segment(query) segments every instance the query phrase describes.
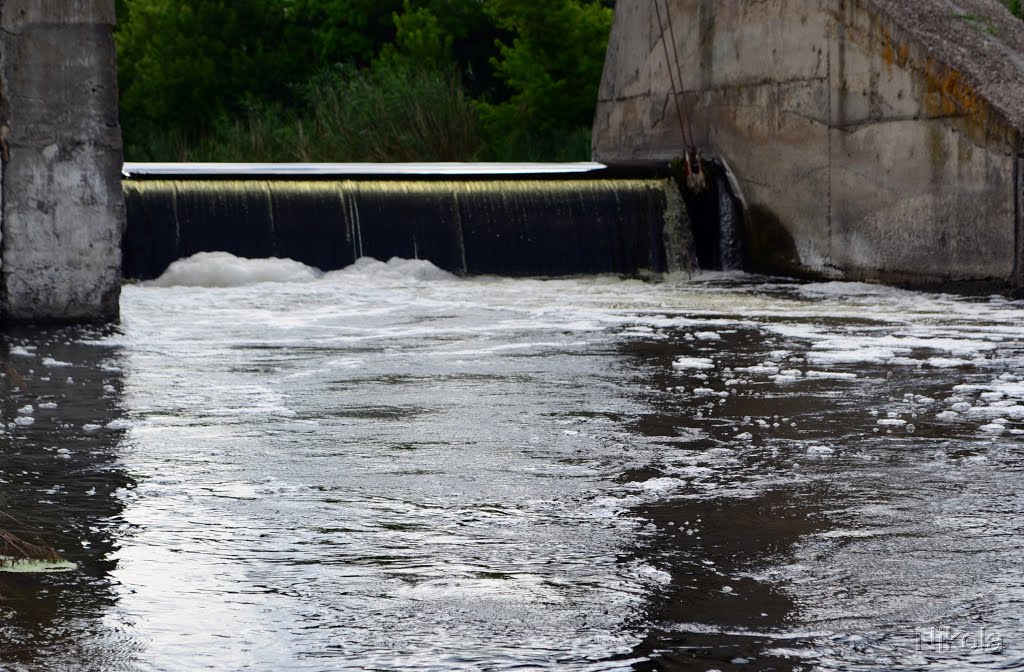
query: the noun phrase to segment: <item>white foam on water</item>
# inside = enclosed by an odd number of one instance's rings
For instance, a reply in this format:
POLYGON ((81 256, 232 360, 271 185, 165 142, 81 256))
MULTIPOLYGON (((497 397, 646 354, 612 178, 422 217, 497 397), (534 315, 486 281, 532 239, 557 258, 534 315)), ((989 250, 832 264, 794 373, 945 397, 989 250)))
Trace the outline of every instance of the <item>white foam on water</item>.
POLYGON ((804 373, 805 377, 809 379, 826 380, 855 380, 859 377, 857 374, 848 372, 838 372, 814 370, 809 370, 804 373))
POLYGON ((955 368, 959 367, 970 366, 972 361, 956 358, 933 357, 924 361, 928 366, 936 368, 955 368))
POLYGON ((319 270, 289 259, 244 259, 225 252, 201 252, 190 257, 176 261, 157 279, 144 284, 154 287, 196 287, 217 288, 240 287, 266 283, 295 283, 312 282, 323 275, 319 270))
POLYGON ((672 367, 676 369, 689 370, 707 370, 714 369, 716 365, 713 360, 709 358, 689 357, 678 357, 672 362, 672 367))
POLYGON ((829 346, 822 344, 820 350, 815 350, 808 352, 807 357, 808 362, 818 365, 839 364, 882 364, 893 361, 897 355, 896 351, 890 348, 878 347, 850 347, 846 349, 825 349, 829 346))
MULTIPOLYGON (((426 525, 384 536, 398 550, 417 540, 439 563, 414 559, 434 571, 465 529, 509 541, 504 531, 517 524, 538 538, 514 537, 520 550, 581 547, 595 585, 612 581, 624 591, 644 591, 619 562, 605 566, 590 560, 618 550, 602 538, 601 527, 624 525, 639 504, 669 499, 751 497, 778 482, 807 482, 837 465, 830 453, 853 462, 885 453, 881 444, 903 444, 909 420, 920 426, 926 460, 935 450, 925 429, 984 445, 1008 444, 1016 413, 1010 388, 1009 371, 1024 373, 1016 362, 1024 310, 853 283, 826 283, 803 290, 761 291, 743 279, 730 285, 646 283, 609 278, 555 279, 456 278, 423 261, 364 259, 346 269, 303 281, 212 291, 126 286, 123 331, 105 342, 123 344, 122 407, 134 426, 122 452, 143 473, 180 473, 179 486, 142 481, 138 495, 125 494, 127 519, 175 534, 181 522, 214 506, 233 512, 208 528, 251 544, 244 527, 248 522, 305 520, 326 513, 330 551, 340 558, 365 530, 348 511, 378 496, 380 483, 393 481, 399 497, 386 501, 387 511, 411 511, 419 493, 426 525), (631 375, 635 340, 672 337, 652 362, 675 369, 685 388, 658 389, 665 376, 621 378, 615 366, 576 370, 596 357, 625 361, 631 375), (662 409, 643 400, 664 394, 669 404, 689 404, 704 415, 680 414, 670 436, 642 437, 633 420, 662 409), (877 417, 854 413, 855 439, 837 435, 829 414, 840 416, 873 396, 900 440, 870 435, 877 417), (571 512, 570 535, 547 537, 548 524, 533 526, 507 503, 529 509, 521 490, 555 510, 571 512), (608 434, 592 421, 561 424, 544 414, 573 406, 608 414, 608 434), (775 406, 791 393, 765 384, 806 380, 792 389, 825 401, 820 410, 775 406), (658 478, 623 486, 618 469, 658 464, 658 478), (957 383, 979 383, 985 388, 956 392, 962 399, 929 406, 907 389, 944 400, 957 383), (552 465, 551 455, 575 463, 614 444, 622 446, 584 468, 552 465), (485 501, 502 502, 503 514, 492 517, 468 506, 479 488, 485 501), (952 402, 994 410, 983 418, 948 410, 952 402), (207 461, 238 471, 227 483, 207 471, 207 461), (985 355, 999 389, 988 389, 978 357, 985 355), (454 511, 465 528, 447 528, 436 519, 454 511), (322 482, 339 503, 323 504, 314 485, 322 482), (984 423, 1004 428, 1004 438, 978 429, 984 423), (734 363, 755 365, 754 370, 724 370, 734 363), (287 482, 262 482, 264 474, 275 474, 287 482), (945 426, 927 422, 945 411, 945 426), (765 459, 781 473, 764 473, 765 459), (313 418, 320 428, 299 427, 313 418), (788 468, 796 457, 804 469, 788 468), (321 466, 308 470, 311 455, 321 466)), ((312 587, 332 609, 331 588, 373 609, 384 583, 363 589, 358 574, 379 570, 330 563, 310 574, 312 587)), ((151 564, 123 562, 116 577, 126 588, 119 609, 145 614, 186 603, 169 599, 176 590, 129 593, 152 574, 151 564)), ((456 586, 441 567, 426 597, 517 595, 533 586, 482 576, 456 586)), ((278 572, 244 549, 242 587, 278 572)), ((213 545, 196 545, 194 558, 213 557, 217 577, 228 571, 213 545)), ((127 551, 161 547, 165 538, 126 541, 127 551)), ((167 570, 186 581, 191 570, 172 563, 167 570)), ((677 531, 699 537, 703 526, 696 522, 677 531)), ((530 601, 530 618, 551 611, 530 601)), ((278 611, 290 618, 301 612, 285 603, 278 611)), ((630 533, 609 536, 629 547, 630 533)), ((952 456, 941 469, 962 469, 952 456)), ((245 596, 261 609, 260 596, 245 596)), ((741 594, 749 586, 731 580, 741 594)))
POLYGON ((809 297, 822 298, 881 298, 885 299, 902 298, 915 298, 917 294, 907 290, 881 285, 857 282, 832 281, 821 283, 811 283, 802 285, 797 288, 798 293, 809 297))
POLYGON ((735 367, 734 372, 747 373, 757 375, 774 375, 780 373, 780 367, 768 363, 746 367, 735 367))
POLYGON ((52 368, 63 368, 72 366, 73 365, 69 362, 60 361, 50 357, 47 357, 42 360, 42 365, 52 368))
POLYGON ((457 281, 457 276, 441 269, 427 260, 409 259, 394 257, 385 262, 369 257, 361 257, 351 265, 339 270, 330 272, 323 276, 323 282, 346 284, 355 281, 379 284, 383 283, 406 282, 457 281))

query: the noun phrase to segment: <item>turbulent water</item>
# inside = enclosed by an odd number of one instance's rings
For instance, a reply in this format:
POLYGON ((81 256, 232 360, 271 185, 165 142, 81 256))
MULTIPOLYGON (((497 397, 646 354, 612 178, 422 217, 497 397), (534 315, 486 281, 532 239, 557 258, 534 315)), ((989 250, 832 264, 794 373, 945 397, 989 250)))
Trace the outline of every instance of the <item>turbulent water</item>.
POLYGON ((215 256, 198 259, 158 284, 126 287, 117 329, 7 331, 0 352, 24 378, 4 377, 0 500, 13 528, 52 543, 77 570, 52 574, 0 572, 0 668, 24 670, 913 670, 1020 669, 1024 664, 1024 495, 1024 305, 998 297, 960 298, 841 283, 805 284, 740 275, 714 275, 652 283, 606 278, 562 280, 456 279, 423 262, 366 260, 326 276, 301 267, 215 256))

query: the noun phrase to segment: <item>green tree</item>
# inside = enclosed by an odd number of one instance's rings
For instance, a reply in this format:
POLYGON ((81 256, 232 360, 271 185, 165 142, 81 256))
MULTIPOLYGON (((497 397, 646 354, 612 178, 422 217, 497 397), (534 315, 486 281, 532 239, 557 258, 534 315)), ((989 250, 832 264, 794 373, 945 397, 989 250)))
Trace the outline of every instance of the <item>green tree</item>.
POLYGON ((116 34, 119 54, 122 116, 127 145, 143 143, 148 135, 173 133, 194 137, 206 132, 217 116, 236 112, 247 97, 280 98, 287 96, 287 83, 301 67, 303 54, 284 42, 281 27, 286 18, 286 6, 276 0, 127 0, 127 15, 116 34))
POLYGON ((430 131, 446 136, 423 147, 443 148, 445 157, 471 152, 461 158, 585 158, 589 151, 589 132, 611 19, 609 0, 116 0, 120 19, 117 34, 126 154, 130 160, 173 160, 201 154, 242 160, 271 146, 275 155, 284 155, 290 147, 334 147, 340 156, 365 155, 366 151, 345 149, 340 139, 353 143, 363 128, 348 132, 324 114, 362 126, 377 121, 376 138, 403 126, 402 114, 425 115, 427 105, 398 103, 395 97, 419 95, 453 115, 453 124, 445 126, 432 117, 407 144, 421 142, 430 131), (480 149, 478 120, 486 122, 491 145, 480 149), (371 103, 376 106, 375 114, 350 113, 348 108, 371 103), (534 143, 529 157, 514 147, 534 143), (341 99, 327 89, 333 86, 345 92, 341 99), (411 86, 420 76, 428 86, 411 86))
POLYGON ((370 63, 383 45, 391 41, 394 36, 393 14, 402 8, 402 0, 278 0, 278 4, 286 4, 287 23, 290 28, 290 41, 294 46, 311 40, 314 51, 313 60, 318 66, 340 63, 350 63, 362 66, 370 63))
POLYGON ((485 8, 497 25, 511 33, 511 40, 498 42, 499 55, 492 60, 498 75, 512 91, 508 100, 481 104, 485 124, 494 131, 500 133, 526 128, 543 133, 591 126, 612 19, 612 9, 595 0, 484 0, 485 8))

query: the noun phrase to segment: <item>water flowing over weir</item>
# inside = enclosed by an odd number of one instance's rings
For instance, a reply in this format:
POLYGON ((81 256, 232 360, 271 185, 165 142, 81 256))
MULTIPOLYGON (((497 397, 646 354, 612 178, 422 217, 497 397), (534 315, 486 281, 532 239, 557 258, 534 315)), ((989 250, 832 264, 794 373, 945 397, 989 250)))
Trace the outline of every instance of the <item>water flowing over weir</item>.
MULTIPOLYGON (((687 207, 667 170, 655 167, 610 168, 599 164, 524 164, 337 166, 126 165, 124 185, 128 216, 123 248, 124 277, 143 279, 157 278, 174 260, 207 251, 222 251, 250 258, 275 257, 290 258, 326 271, 339 269, 362 257, 424 259, 459 275, 554 276, 605 273, 639 276, 693 268, 694 246, 687 207)), ((700 235, 715 238, 706 247, 715 251, 700 258, 704 268, 740 268, 737 256, 718 258, 720 225, 714 220, 694 228, 700 235)), ((699 212, 701 217, 717 217, 717 201, 699 212)))

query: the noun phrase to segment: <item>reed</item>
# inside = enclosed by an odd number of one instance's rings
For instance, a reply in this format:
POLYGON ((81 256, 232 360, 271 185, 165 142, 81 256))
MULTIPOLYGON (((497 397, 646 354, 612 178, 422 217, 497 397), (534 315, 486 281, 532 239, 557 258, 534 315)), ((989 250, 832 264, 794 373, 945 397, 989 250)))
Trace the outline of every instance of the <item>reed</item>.
POLYGON ((484 143, 476 111, 457 76, 444 71, 406 67, 379 67, 361 71, 346 67, 336 67, 321 73, 300 90, 304 105, 298 114, 279 105, 250 101, 242 115, 233 119, 221 119, 210 133, 193 146, 178 145, 177 159, 195 161, 330 162, 466 161, 476 159, 484 143))
POLYGON ((551 130, 540 133, 528 130, 495 132, 482 128, 478 103, 471 100, 457 74, 444 69, 393 63, 361 70, 340 65, 322 72, 295 92, 301 103, 297 108, 250 99, 235 116, 220 118, 205 134, 190 138, 172 129, 148 135, 145 146, 126 146, 128 160, 190 161, 297 162, 535 161, 590 160, 590 128, 551 130))
POLYGON ((28 389, 27 384, 24 379, 9 361, 4 361, 0 367, 7 378, 14 385, 24 391, 28 389))
POLYGON ((13 517, 8 514, 0 512, 0 517, 6 520, 13 526, 20 528, 18 534, 6 529, 0 529, 0 556, 13 562, 26 561, 35 561, 51 563, 59 563, 65 560, 50 546, 44 543, 35 532, 27 530, 13 517))

